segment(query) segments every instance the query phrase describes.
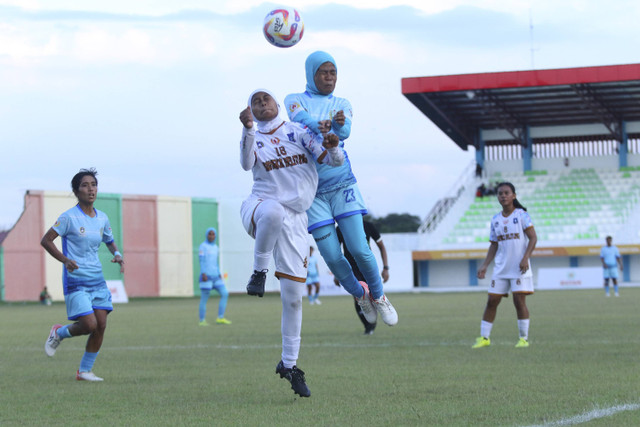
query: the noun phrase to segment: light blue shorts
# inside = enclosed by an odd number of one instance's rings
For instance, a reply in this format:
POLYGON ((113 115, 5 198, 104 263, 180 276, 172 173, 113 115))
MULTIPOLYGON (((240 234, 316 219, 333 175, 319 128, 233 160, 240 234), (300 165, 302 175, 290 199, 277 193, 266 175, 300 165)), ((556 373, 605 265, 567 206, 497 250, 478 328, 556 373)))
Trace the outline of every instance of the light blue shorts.
POLYGON ((95 309, 105 310, 110 313, 113 309, 112 296, 105 282, 100 285, 87 287, 79 285, 75 291, 66 295, 65 300, 67 311, 68 320, 76 320, 80 317, 94 313, 95 309))
POLYGON ((313 275, 308 275, 306 279, 306 284, 308 285, 320 282, 319 275, 315 274, 313 275))
POLYGON ((618 279, 618 270, 617 265, 612 267, 603 268, 603 275, 604 279, 618 279))
POLYGON ((207 281, 200 281, 199 284, 199 288, 202 289, 206 290, 210 290, 214 288, 224 287, 226 285, 225 284, 221 276, 217 276, 217 277, 207 281))
POLYGON ((326 225, 332 224, 338 219, 358 214, 366 215, 367 211, 363 198, 356 183, 348 186, 332 191, 316 195, 311 207, 307 210, 308 220, 308 232, 326 225))

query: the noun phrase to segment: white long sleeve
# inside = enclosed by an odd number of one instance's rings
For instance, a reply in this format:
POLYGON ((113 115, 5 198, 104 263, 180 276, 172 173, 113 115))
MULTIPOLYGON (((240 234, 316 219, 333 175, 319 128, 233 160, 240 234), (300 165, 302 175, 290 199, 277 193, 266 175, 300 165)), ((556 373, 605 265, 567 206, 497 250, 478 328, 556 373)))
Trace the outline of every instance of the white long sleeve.
POLYGON ((255 127, 247 128, 243 126, 242 138, 240 142, 240 162, 244 170, 248 171, 252 169, 256 161, 256 158, 254 149, 255 131, 255 127))
POLYGON ((339 147, 332 147, 334 148, 329 148, 325 150, 328 154, 322 159, 322 163, 326 164, 330 166, 341 166, 344 162, 345 157, 344 156, 344 151, 339 147))

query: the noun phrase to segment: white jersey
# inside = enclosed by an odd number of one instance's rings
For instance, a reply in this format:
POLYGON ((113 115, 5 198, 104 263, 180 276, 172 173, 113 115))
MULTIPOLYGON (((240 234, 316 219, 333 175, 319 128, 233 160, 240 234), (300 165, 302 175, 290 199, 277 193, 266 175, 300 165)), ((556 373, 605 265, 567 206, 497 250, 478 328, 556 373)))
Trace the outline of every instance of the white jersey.
POLYGON ((333 159, 322 145, 322 137, 316 135, 299 124, 284 121, 271 132, 266 133, 244 128, 241 143, 241 162, 244 168, 247 163, 253 162, 252 170, 254 183, 252 190, 252 194, 261 198, 275 200, 287 207, 297 212, 305 212, 311 205, 315 196, 318 183, 318 176, 315 163, 319 161, 331 162, 339 160, 341 164, 344 159, 333 159), (252 148, 245 145, 252 144, 252 148))
POLYGON ((520 271, 519 265, 526 251, 528 244, 528 238, 523 231, 533 226, 532 220, 527 212, 522 209, 516 208, 508 217, 504 217, 501 212, 493 216, 491 223, 490 241, 498 243, 498 249, 495 258, 495 262, 492 279, 512 279, 532 276, 530 261, 528 270, 523 274, 520 271))

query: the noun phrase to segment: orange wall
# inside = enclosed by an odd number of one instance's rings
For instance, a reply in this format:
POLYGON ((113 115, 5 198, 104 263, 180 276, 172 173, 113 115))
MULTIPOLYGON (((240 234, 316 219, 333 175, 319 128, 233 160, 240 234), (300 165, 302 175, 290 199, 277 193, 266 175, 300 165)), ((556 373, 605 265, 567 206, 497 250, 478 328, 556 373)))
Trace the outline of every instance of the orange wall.
POLYGON ((123 239, 122 250, 125 264, 124 282, 128 297, 155 297, 160 295, 159 288, 158 248, 157 205, 155 196, 140 196, 122 195, 122 216, 127 220, 122 222, 123 230, 123 239))
POLYGON ((44 263, 45 250, 40 246, 40 241, 44 233, 43 224, 43 206, 44 202, 43 191, 29 191, 25 196, 25 207, 21 216, 3 242, 4 252, 5 280, 5 301, 37 301, 45 284, 44 263))

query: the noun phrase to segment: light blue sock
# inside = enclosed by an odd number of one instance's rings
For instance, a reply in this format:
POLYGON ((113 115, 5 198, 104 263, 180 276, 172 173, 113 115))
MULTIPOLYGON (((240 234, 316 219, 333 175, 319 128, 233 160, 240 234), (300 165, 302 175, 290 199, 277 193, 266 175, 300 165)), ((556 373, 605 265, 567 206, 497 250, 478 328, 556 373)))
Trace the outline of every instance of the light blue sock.
POLYGON ((334 224, 330 224, 313 230, 312 234, 318 246, 319 251, 331 271, 346 291, 356 298, 361 298, 364 292, 362 287, 354 275, 349 263, 342 252, 334 224))
POLYGON ((354 258, 360 271, 361 271, 368 286, 372 297, 376 299, 380 298, 384 293, 380 272, 376 259, 367 242, 364 230, 362 215, 352 215, 347 217, 341 218, 337 221, 344 237, 345 245, 354 258))
POLYGON ((206 314, 206 305, 210 295, 210 290, 202 289, 201 290, 201 295, 199 307, 199 318, 201 322, 205 320, 206 314))
POLYGON ((79 372, 89 372, 91 371, 99 352, 94 353, 86 352, 86 350, 82 358, 79 369, 79 372))
POLYGON ((57 333, 61 340, 63 339, 72 337, 72 336, 68 330, 71 325, 68 324, 61 327, 57 330, 57 333))
POLYGON ((314 296, 312 295, 308 295, 308 298, 309 302, 313 302, 314 298, 314 296))
POLYGON ((224 318, 224 316, 226 309, 228 298, 228 292, 226 288, 226 286, 221 286, 216 288, 220 295, 220 299, 218 307, 218 318, 224 318))
POLYGON ((614 284, 614 291, 617 295, 618 291, 618 285, 616 284, 614 284))

